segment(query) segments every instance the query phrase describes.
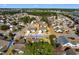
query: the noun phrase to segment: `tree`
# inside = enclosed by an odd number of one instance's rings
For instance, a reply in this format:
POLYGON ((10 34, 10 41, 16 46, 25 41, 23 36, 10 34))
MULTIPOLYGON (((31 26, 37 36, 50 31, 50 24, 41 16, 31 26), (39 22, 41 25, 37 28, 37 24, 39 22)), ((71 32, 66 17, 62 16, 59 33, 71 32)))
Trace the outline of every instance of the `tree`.
POLYGON ((53 39, 57 37, 54 35, 50 35, 49 37, 52 47, 53 45, 55 49, 56 46, 55 41, 53 39))
POLYGON ((47 17, 43 16, 41 19, 41 21, 43 21, 47 23, 48 23, 48 21, 47 17))
POLYGON ((31 21, 36 20, 34 17, 30 18, 29 16, 27 16, 20 18, 20 21, 24 22, 26 24, 27 23, 31 23, 31 21))
POLYGON ((17 25, 18 23, 15 21, 12 22, 13 25, 17 25))
POLYGON ((30 21, 36 20, 33 16, 30 20, 32 20, 30 21))
POLYGON ((34 12, 27 12, 28 14, 40 16, 47 16, 56 15, 58 13, 54 12, 42 12, 38 11, 40 12, 32 11, 34 12))
POLYGON ((14 35, 11 31, 9 34, 10 37, 14 37, 14 35))
POLYGON ((46 42, 34 42, 34 43, 26 45, 26 47, 24 49, 24 55, 50 55, 54 54, 54 49, 52 45, 46 42))
POLYGON ((79 35, 79 31, 76 30, 75 32, 78 36, 79 35))
POLYGON ((26 17, 21 17, 20 20, 21 21, 25 23, 25 24, 30 22, 30 17, 28 16, 24 16, 26 17))
POLYGON ((0 25, 0 29, 2 30, 6 30, 10 28, 9 27, 8 25, 0 25))

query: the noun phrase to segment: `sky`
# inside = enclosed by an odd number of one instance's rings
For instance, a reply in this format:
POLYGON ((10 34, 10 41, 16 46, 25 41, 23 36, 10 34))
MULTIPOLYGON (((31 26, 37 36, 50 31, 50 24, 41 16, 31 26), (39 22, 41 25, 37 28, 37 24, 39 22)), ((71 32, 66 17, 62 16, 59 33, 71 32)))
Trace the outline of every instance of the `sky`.
POLYGON ((0 8, 66 8, 75 9, 73 8, 77 9, 75 8, 79 9, 79 4, 0 4, 0 8))

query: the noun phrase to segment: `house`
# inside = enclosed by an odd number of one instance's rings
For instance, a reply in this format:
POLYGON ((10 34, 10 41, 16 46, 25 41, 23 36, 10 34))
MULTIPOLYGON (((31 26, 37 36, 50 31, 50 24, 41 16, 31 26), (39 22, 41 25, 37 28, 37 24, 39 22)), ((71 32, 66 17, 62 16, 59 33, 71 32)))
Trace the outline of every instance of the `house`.
POLYGON ((34 24, 29 24, 27 29, 31 32, 31 33, 36 32, 37 28, 32 25, 34 24))
POLYGON ((39 25, 41 27, 47 27, 47 24, 45 22, 41 22, 40 20, 39 25))
POLYGON ((1 45, 0 49, 1 47, 0 52, 1 52, 5 51, 7 48, 7 46, 9 42, 5 40, 0 40, 0 47, 1 45))
POLYGON ((13 25, 8 26, 10 27, 10 31, 13 31, 13 25))
POLYGON ((0 24, 4 24, 4 19, 0 17, 0 24))
POLYGON ((10 23, 8 22, 5 24, 10 26, 10 23))
POLYGON ((22 50, 18 49, 14 49, 14 51, 18 52, 17 53, 22 55, 24 52, 22 50))
POLYGON ((4 48, 2 47, 4 46, 0 45, 0 49, 4 48))
POLYGON ((57 43, 62 45, 62 47, 73 47, 71 48, 79 49, 79 45, 78 41, 70 41, 68 37, 63 36, 59 36, 56 41, 57 43))
POLYGON ((79 25, 77 25, 76 28, 77 32, 79 32, 79 25))
POLYGON ((60 29, 55 32, 59 33, 62 33, 63 31, 60 29))
POLYGON ((68 49, 65 51, 66 55, 77 55, 76 51, 74 49, 70 48, 71 49, 68 49))
POLYGON ((26 36, 31 33, 30 32, 28 29, 27 32, 26 31, 25 36, 26 36))
POLYGON ((42 31, 40 30, 39 29, 38 34, 42 34, 42 31))
POLYGON ((67 40, 68 39, 64 36, 59 36, 59 39, 58 37, 56 41, 59 45, 60 44, 63 46, 68 46, 72 44, 67 40))
POLYGON ((66 20, 66 24, 69 28, 73 28, 74 26, 74 22, 68 20, 67 22, 66 20))
POLYGON ((41 27, 40 26, 39 31, 43 33, 47 31, 47 28, 43 27, 41 27))
POLYGON ((23 22, 19 22, 19 25, 24 26, 24 23, 23 22))
POLYGON ((54 27, 55 32, 60 33, 64 32, 63 31, 63 30, 62 26, 58 26, 54 27))
POLYGON ((33 27, 27 29, 32 33, 36 32, 36 28, 31 28, 33 27))
POLYGON ((32 23, 30 24, 35 24, 36 22, 36 20, 34 20, 30 22, 32 23))
POLYGON ((75 23, 79 24, 79 17, 77 16, 73 16, 72 19, 75 23))
POLYGON ((2 20, 0 20, 0 23, 4 23, 4 21, 2 20))

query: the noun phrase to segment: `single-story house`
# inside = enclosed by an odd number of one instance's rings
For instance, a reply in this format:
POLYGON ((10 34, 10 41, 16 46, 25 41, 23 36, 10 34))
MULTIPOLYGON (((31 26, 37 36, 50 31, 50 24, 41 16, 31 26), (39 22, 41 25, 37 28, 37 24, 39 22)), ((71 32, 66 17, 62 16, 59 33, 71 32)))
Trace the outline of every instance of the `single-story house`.
POLYGON ((76 28, 77 32, 79 32, 79 25, 77 25, 76 28))
POLYGON ((69 41, 67 37, 63 36, 59 36, 56 41, 56 43, 58 43, 62 45, 64 47, 70 47, 75 48, 79 48, 79 43, 73 42, 75 41, 71 42, 69 41))
POLYGON ((67 45, 68 44, 69 45, 70 44, 66 37, 62 36, 59 36, 59 38, 57 38, 56 42, 62 45, 63 46, 67 45))
POLYGON ((39 31, 44 32, 48 31, 46 30, 48 29, 44 27, 40 27, 39 30, 39 31))
POLYGON ((39 22, 40 27, 47 27, 47 24, 44 22, 39 22))
POLYGON ((63 31, 63 30, 62 26, 57 26, 55 27, 54 28, 55 32, 62 33, 63 31))
POLYGON ((38 29, 35 27, 31 24, 29 24, 27 28, 30 32, 34 32, 38 29))

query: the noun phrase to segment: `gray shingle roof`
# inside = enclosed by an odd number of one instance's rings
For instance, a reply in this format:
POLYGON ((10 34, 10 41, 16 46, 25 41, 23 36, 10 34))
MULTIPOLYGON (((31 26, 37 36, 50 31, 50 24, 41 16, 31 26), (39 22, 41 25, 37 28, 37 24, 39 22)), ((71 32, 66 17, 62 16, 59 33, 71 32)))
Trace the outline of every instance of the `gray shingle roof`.
POLYGON ((58 40, 57 38, 57 43, 64 44, 68 43, 69 42, 66 37, 62 36, 59 36, 58 40))
POLYGON ((66 55, 76 55, 76 53, 73 49, 69 49, 65 51, 66 53, 66 55))

